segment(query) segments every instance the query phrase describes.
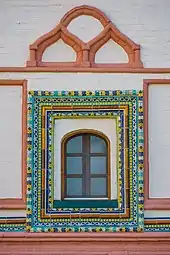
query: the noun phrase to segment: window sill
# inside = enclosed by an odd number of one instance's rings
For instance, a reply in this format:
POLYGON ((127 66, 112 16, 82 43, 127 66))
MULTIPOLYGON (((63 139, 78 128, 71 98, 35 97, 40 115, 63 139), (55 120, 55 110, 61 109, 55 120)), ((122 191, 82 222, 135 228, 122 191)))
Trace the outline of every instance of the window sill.
POLYGON ((75 208, 117 208, 118 206, 118 201, 116 200, 54 200, 53 206, 55 207, 53 208, 70 208, 68 207, 75 208))

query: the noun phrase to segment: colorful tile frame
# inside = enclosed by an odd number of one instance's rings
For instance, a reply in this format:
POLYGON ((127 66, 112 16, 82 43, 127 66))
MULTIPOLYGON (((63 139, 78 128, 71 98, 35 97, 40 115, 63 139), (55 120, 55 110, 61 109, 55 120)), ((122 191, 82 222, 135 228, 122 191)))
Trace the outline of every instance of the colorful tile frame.
MULTIPOLYGON (((120 127, 125 124, 123 123, 124 119, 124 110, 120 109, 116 109, 113 105, 114 112, 100 110, 100 113, 94 109, 92 113, 82 109, 81 112, 75 109, 74 116, 70 112, 66 111, 63 113, 58 112, 53 106, 53 111, 48 111, 46 106, 47 114, 47 127, 48 125, 47 133, 47 137, 44 136, 43 140, 45 141, 46 139, 49 141, 47 163, 48 175, 47 179, 53 179, 53 174, 54 168, 49 167, 55 163, 51 160, 55 157, 51 157, 51 151, 53 151, 54 146, 53 142, 54 132, 54 121, 57 119, 67 118, 71 119, 80 118, 86 119, 84 118, 116 119, 117 125, 117 133, 118 135, 117 140, 117 144, 122 145, 118 147, 118 160, 120 163, 121 158, 127 157, 128 155, 126 151, 121 150, 121 147, 124 147, 124 140, 123 138, 126 134, 126 140, 128 139, 127 135, 127 131, 123 132, 125 130, 120 127), (117 112, 118 112, 119 110, 119 116, 117 112)), ((77 214, 78 208, 63 208, 56 209, 58 208, 53 208, 53 195, 52 186, 47 182, 45 185, 45 179, 43 179, 43 186, 46 187, 46 195, 47 199, 46 210, 46 214, 50 213, 52 218, 52 213, 63 215, 62 217, 66 217, 66 213, 69 213, 68 217, 70 218, 70 213, 77 214), (48 203, 49 200, 52 203, 48 203)), ((118 208, 109 208, 110 212, 119 213, 123 212, 125 208, 125 198, 124 200, 125 194, 125 189, 129 189, 127 182, 125 187, 124 181, 118 183, 119 194, 118 195, 118 208)), ((124 174, 124 165, 122 162, 119 166, 118 171, 119 169, 121 178, 124 174)), ((86 216, 88 214, 95 213, 95 208, 88 208, 89 210, 86 209, 86 216)), ((100 212, 105 212, 109 209, 104 208, 100 208, 100 212)), ((126 167, 126 176, 128 173, 128 167, 126 167)), ((84 209, 79 208, 79 212, 83 211, 84 209)), ((128 201, 126 201, 126 204, 128 204, 128 201)), ((54 180, 51 181, 54 183, 54 180)))
MULTIPOLYGON (((75 232, 86 231, 105 231, 109 232, 118 231, 143 231, 144 226, 143 203, 143 94, 141 90, 140 92, 134 91, 58 91, 51 92, 49 91, 30 91, 28 100, 28 164, 27 187, 27 231, 38 232, 44 231, 57 232, 64 232, 71 231, 75 232), (65 110, 74 117, 77 118, 76 111, 78 111, 80 115, 85 109, 93 115, 95 110, 99 116, 106 118, 108 110, 113 118, 117 110, 118 118, 121 118, 122 107, 128 107, 128 115, 124 114, 124 119, 128 126, 128 144, 120 143, 121 150, 129 152, 128 153, 129 190, 124 190, 124 201, 129 196, 129 203, 130 215, 126 218, 120 211, 120 200, 119 203, 119 208, 111 210, 107 208, 103 211, 99 208, 84 208, 84 211, 74 210, 69 211, 69 218, 63 218, 63 212, 55 211, 55 216, 59 215, 54 220, 49 209, 44 204, 49 206, 52 200, 52 195, 47 196, 52 190, 54 186, 52 179, 48 180, 49 169, 47 168, 48 162, 45 162, 45 149, 44 145, 46 141, 42 139, 44 136, 45 132, 49 130, 48 121, 50 117, 54 118, 57 114, 62 115, 65 110), (44 202, 43 198, 46 186, 42 186, 42 179, 46 178, 45 184, 50 184, 52 188, 48 190, 46 198, 49 197, 44 202), (85 218, 84 215, 90 213, 94 217, 85 218), (42 216, 42 208, 46 214, 42 216), (102 217, 106 211, 107 217, 102 217)), ((127 180, 121 175, 120 166, 122 162, 118 161, 118 177, 119 183, 127 180)), ((51 154, 53 158, 53 152, 50 148, 51 154)), ((52 145, 47 143, 47 148, 52 145)), ((63 208, 65 211, 70 208, 63 208)), ((125 129, 125 125, 120 128, 125 129)), ((53 169, 53 163, 50 168, 53 169)), ((128 209, 128 205, 124 210, 128 209)), ((55 208, 50 207, 50 210, 55 208)))
MULTIPOLYGON (((20 223, 18 222, 18 218, 14 217, 12 219, 8 217, 1 217, 0 220, 0 232, 26 232, 26 226, 25 221, 26 223, 26 218, 22 218, 22 221, 20 218, 20 223)), ((160 220, 156 218, 152 224, 150 219, 145 219, 144 222, 144 232, 170 232, 170 220, 166 218, 163 218, 162 221, 158 221, 160 220), (167 222, 165 225, 165 221, 167 222), (156 221, 157 223, 154 222, 156 221)))
POLYGON ((25 232, 26 228, 26 218, 24 217, 0 217, 0 232, 25 232))
POLYGON ((147 232, 170 232, 170 218, 163 218, 159 217, 161 218, 145 218, 144 225, 145 223, 144 227, 144 231, 147 232))
MULTIPOLYGON (((113 114, 109 112, 97 114, 93 112, 93 114, 85 112, 84 116, 81 115, 84 115, 76 112, 74 112, 74 117, 73 115, 72 117, 70 113, 68 117, 65 112, 63 116, 63 114, 59 113, 59 118, 75 118, 80 117, 78 118, 86 117, 87 119, 87 116, 91 118, 101 117, 99 118, 109 117, 113 118, 113 114)), ((63 208, 64 213, 69 212, 69 215, 63 214, 61 208, 57 211, 60 213, 56 214, 57 210, 54 211, 55 215, 50 212, 50 219, 55 218, 60 216, 60 218, 70 218, 70 212, 72 213, 72 217, 77 216, 77 214, 78 208, 74 208, 69 211, 68 207, 67 209, 63 208)), ((110 212, 111 211, 115 212, 113 211, 119 212, 119 214, 115 215, 116 214, 110 215, 110 217, 116 217, 116 216, 120 218, 120 211, 121 212, 118 208, 110 208, 104 210, 105 214, 101 214, 99 215, 103 218, 104 217, 109 217, 108 213, 106 213, 106 210, 110 212)), ((94 208, 90 208, 92 209, 90 210, 86 208, 86 214, 85 216, 82 212, 81 215, 81 217, 88 217, 92 218, 93 217, 97 217, 95 211, 98 209, 94 208)), ((47 127, 48 133, 52 134, 52 132, 49 125, 47 123, 47 127)), ((47 167, 48 171, 47 172, 49 173, 50 165, 54 164, 52 162, 48 162, 50 163, 46 165, 48 166, 49 164, 49 167, 47 167)), ((120 195, 118 201, 121 202, 120 199, 124 201, 123 196, 123 194, 120 195)), ((47 194, 51 191, 49 187, 46 187, 46 191, 47 189, 49 192, 46 192, 46 197, 49 195, 47 194)), ((122 192, 125 188, 125 187, 119 187, 119 191, 122 190, 122 192)), ((121 174, 121 180, 125 178, 122 178, 123 174, 123 170, 121 174)), ((124 139, 123 140, 123 135, 122 133, 121 141, 123 142, 124 139)), ((123 214, 124 217, 128 217, 130 216, 126 214, 126 215, 123 214)), ((54 115, 54 105, 53 108, 52 114, 54 115)), ((123 143, 122 144, 119 148, 124 147, 123 143)), ((42 116, 42 122, 43 120, 43 116, 45 120, 45 116, 46 115, 42 116)), ((52 151, 52 147, 50 150, 50 145, 49 146, 49 151, 52 151)), ((47 158, 51 158, 51 154, 50 156, 49 154, 47 158)), ((42 139, 45 143, 46 138, 42 139)), ((120 130, 123 131, 123 130, 120 125, 120 130)), ((102 209, 100 207, 100 214, 102 211, 102 209)), ((114 106, 111 107, 115 108, 114 111, 117 110, 114 106)), ((119 162, 121 162, 121 158, 120 156, 119 162)), ((123 110, 119 109, 119 113, 120 112, 123 110)), ((43 184, 41 185, 45 187, 45 184, 43 184)), ((120 152, 117 152, 121 154, 121 149, 120 152)), ((49 141, 49 145, 50 143, 51 144, 50 140, 49 141)), ((49 217, 49 215, 47 216, 46 214, 46 217, 49 217)), ((127 190, 129 187, 126 187, 127 190)), ((125 126, 125 130, 127 130, 126 128, 125 126)), ((124 169, 123 164, 122 167, 124 169)), ((48 197, 47 199, 47 203, 48 201, 48 197)), ((80 210, 79 208, 79 212, 81 212, 80 210)), ((52 127, 53 125, 53 124, 51 125, 52 127)), ((47 106, 46 109, 47 111, 47 106)), ((51 141, 53 140, 52 138, 51 141)), ((126 151, 125 152, 127 155, 126 151)), ((123 159, 123 154, 122 157, 123 159)), ((50 179, 51 181, 51 176, 50 179)))

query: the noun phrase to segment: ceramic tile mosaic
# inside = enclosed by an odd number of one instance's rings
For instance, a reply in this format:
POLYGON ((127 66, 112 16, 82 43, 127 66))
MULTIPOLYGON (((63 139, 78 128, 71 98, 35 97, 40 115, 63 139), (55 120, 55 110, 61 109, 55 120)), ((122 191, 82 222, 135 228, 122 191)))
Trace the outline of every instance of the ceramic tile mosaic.
POLYGON ((163 217, 159 218, 145 218, 145 222, 144 231, 147 232, 170 232, 170 217, 168 218, 163 217))
POLYGON ((52 92, 48 91, 30 91, 28 99, 28 159, 27 182, 27 231, 38 232, 44 231, 57 232, 63 232, 72 231, 76 232, 85 231, 106 231, 110 232, 117 231, 143 231, 144 224, 143 203, 143 95, 142 91, 137 92, 135 91, 56 91, 52 92), (112 118, 116 119, 117 127, 117 161, 118 197, 117 201, 113 200, 107 201, 106 206, 90 207, 80 208, 72 205, 72 201, 66 204, 61 201, 54 201, 54 197, 53 193, 54 187, 54 146, 53 142, 54 138, 54 120, 64 118, 73 119, 80 118, 112 118))
MULTIPOLYGON (((1 216, 0 221, 0 232, 26 232, 26 225, 24 222, 26 221, 26 218, 21 219, 24 221, 23 223, 18 223, 18 219, 15 217, 12 219, 7 217, 3 218, 1 216)), ((145 219, 144 226, 144 232, 170 232, 170 219, 162 218, 167 221, 167 224, 161 223, 161 221, 158 225, 158 223, 155 223, 149 224, 148 219, 145 219)), ((153 219, 156 221, 154 222, 158 222, 158 219, 153 219)))
POLYGON ((0 217, 0 232, 25 232, 26 228, 26 223, 25 225, 26 219, 25 217, 0 217))
MULTIPOLYGON (((43 199, 45 202, 45 195, 47 199, 46 210, 46 214, 51 216, 57 217, 57 214, 61 215, 63 213, 64 218, 68 213, 68 217, 70 217, 70 213, 77 214, 78 208, 61 208, 61 201, 55 201, 55 208, 52 202, 54 201, 54 193, 52 188, 51 181, 54 183, 54 178, 53 180, 54 172, 54 168, 49 167, 55 164, 53 161, 54 157, 55 156, 51 157, 51 152, 54 151, 54 121, 57 119, 68 118, 75 119, 75 117, 80 119, 91 118, 95 119, 99 118, 106 119, 116 119, 118 136, 117 137, 117 144, 122 145, 118 147, 118 161, 121 162, 121 158, 127 157, 127 151, 121 150, 122 147, 124 147, 124 141, 123 137, 125 136, 127 141, 128 137, 127 136, 127 129, 124 133, 124 129, 120 127, 125 124, 123 123, 124 119, 124 109, 117 109, 113 106, 115 111, 113 112, 102 110, 92 113, 85 110, 81 111, 75 111, 74 116, 67 111, 63 113, 58 112, 57 108, 53 107, 53 111, 48 111, 48 107, 46 107, 47 113, 47 117, 46 122, 48 127, 47 134, 45 138, 45 132, 42 136, 42 141, 48 141, 49 146, 47 152, 47 180, 50 179, 50 182, 49 182, 45 183, 45 179, 43 179, 44 183, 42 184, 46 187, 43 199), (59 207, 56 207, 57 203, 59 207), (119 116, 118 114, 119 111, 119 116)), ((125 201, 125 189, 128 189, 128 181, 126 184, 126 188, 125 186, 124 177, 123 179, 124 173, 124 168, 126 173, 125 172, 128 180, 128 168, 125 169, 125 165, 123 161, 119 166, 118 171, 123 181, 118 183, 119 187, 118 201, 112 201, 111 204, 117 204, 114 202, 118 202, 118 206, 116 206, 109 208, 109 211, 114 215, 119 213, 124 214, 126 204, 128 204, 128 201, 125 201)), ((86 215, 89 214, 94 213, 95 208, 88 208, 88 211, 86 208, 86 215)), ((108 209, 104 208, 100 208, 100 212, 107 213, 108 209)), ((84 209, 79 207, 79 212, 83 213, 84 209)), ((101 201, 99 206, 101 207, 101 201)))

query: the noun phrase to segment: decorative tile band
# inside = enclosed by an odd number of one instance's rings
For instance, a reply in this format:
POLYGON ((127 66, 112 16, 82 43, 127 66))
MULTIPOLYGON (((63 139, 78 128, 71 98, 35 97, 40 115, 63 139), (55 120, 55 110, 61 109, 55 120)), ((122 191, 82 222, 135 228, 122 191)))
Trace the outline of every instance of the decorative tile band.
MULTIPOLYGON (((81 118, 85 118, 89 117, 94 118, 114 118, 117 116, 109 112, 100 112, 100 114, 96 113, 93 113, 93 116, 90 116, 91 113, 87 112, 76 112, 76 115, 70 117, 70 113, 66 112, 60 116, 53 110, 49 115, 49 122, 47 121, 46 123, 51 123, 51 125, 47 124, 48 128, 48 132, 46 133, 50 135, 46 137, 49 142, 48 151, 48 156, 49 162, 47 162, 48 176, 47 180, 49 178, 50 178, 50 182, 46 184, 44 182, 43 186, 46 187, 46 191, 48 190, 48 192, 46 192, 47 201, 46 209, 46 213, 52 217, 52 215, 57 213, 58 210, 58 215, 62 215, 62 210, 64 219, 66 217, 66 213, 68 213, 68 218, 70 218, 70 213, 72 213, 76 215, 78 210, 83 213, 83 210, 80 208, 70 208, 72 209, 67 208, 63 208, 63 210, 60 208, 52 208, 52 203, 48 204, 48 200, 53 201, 53 199, 51 200, 52 194, 52 185, 48 185, 51 184, 51 180, 54 174, 52 170, 54 170, 55 169, 50 167, 54 164, 53 163, 51 153, 53 150, 54 146, 52 137, 54 137, 54 123, 55 119, 70 118, 75 119, 75 117, 81 118), (50 116, 52 115, 53 117, 50 116), (49 211, 47 210, 50 209, 49 211)), ((124 190, 128 188, 129 187, 125 187, 125 185, 124 181, 118 183, 119 190, 120 192, 120 196, 118 193, 118 208, 109 208, 109 211, 114 213, 119 214, 119 216, 122 211, 124 212, 125 207, 124 200, 124 190)), ((119 133, 118 138, 118 144, 121 144, 121 140, 123 143, 123 138, 124 134, 122 133, 123 129, 121 129, 121 118, 123 121, 123 114, 122 117, 117 119, 117 129, 119 133)), ((91 216, 89 217, 92 217, 92 212, 93 213, 98 210, 95 208, 89 208, 86 213, 86 218, 89 213, 91 216)), ((124 152, 119 149, 118 153, 119 157, 119 161, 121 161, 121 158, 124 158, 124 152)), ((124 165, 122 162, 122 167, 117 169, 120 171, 120 176, 124 176, 124 165)), ((107 213, 108 209, 104 208, 100 208, 100 213, 103 212, 107 213)), ((122 112, 122 109, 118 111, 122 112)), ((128 169, 126 169, 127 173, 128 169)), ((52 183, 54 183, 53 179, 52 183)), ((127 205, 128 201, 126 201, 127 205)))
MULTIPOLYGON (((25 221, 26 223, 26 218, 24 218, 22 219, 23 223, 18 223, 18 219, 15 217, 12 219, 6 218, 0 219, 0 232, 26 232, 26 226, 25 221)), ((159 222, 158 219, 154 219, 154 221, 152 224, 148 222, 148 219, 145 219, 144 224, 144 232, 170 232, 170 220, 165 218, 163 218, 165 219, 159 222), (168 222, 165 225, 164 221, 168 222), (158 223, 155 223, 156 222, 158 223)))
POLYGON ((164 218, 160 219, 156 218, 149 219, 151 218, 146 218, 148 219, 145 219, 144 223, 145 223, 144 227, 144 231, 149 232, 170 232, 170 218, 164 218))
POLYGON ((25 232, 26 230, 26 218, 24 217, 0 217, 0 232, 25 232))

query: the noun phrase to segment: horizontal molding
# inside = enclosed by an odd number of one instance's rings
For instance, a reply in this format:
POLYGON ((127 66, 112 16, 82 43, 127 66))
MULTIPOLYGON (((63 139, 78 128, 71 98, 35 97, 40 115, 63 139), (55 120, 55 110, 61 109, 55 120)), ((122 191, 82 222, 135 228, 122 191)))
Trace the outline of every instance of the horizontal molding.
POLYGON ((170 210, 170 198, 145 198, 145 203, 144 201, 145 205, 143 206, 145 206, 145 210, 170 210))
POLYGON ((29 233, 5 232, 1 232, 0 235, 0 241, 25 242, 48 242, 55 241, 56 243, 65 242, 159 242, 170 242, 170 232, 144 232, 138 233, 134 232, 130 233, 29 233))
POLYGON ((158 254, 161 255, 170 255, 170 233, 18 233, 0 233, 0 254, 11 254, 15 255, 22 254, 28 254, 32 255, 35 254, 44 255, 48 254, 67 255, 126 255, 145 255, 143 254, 152 255, 158 254))
POLYGON ((0 67, 0 72, 68 72, 73 73, 80 72, 99 73, 152 73, 158 74, 163 73, 170 73, 170 68, 127 68, 123 68, 103 67, 99 67, 101 68, 93 67, 0 67))
POLYGON ((0 210, 7 209, 26 209, 26 205, 25 198, 24 199, 25 194, 23 192, 23 198, 19 199, 20 198, 6 199, 1 199, 0 197, 0 210))

